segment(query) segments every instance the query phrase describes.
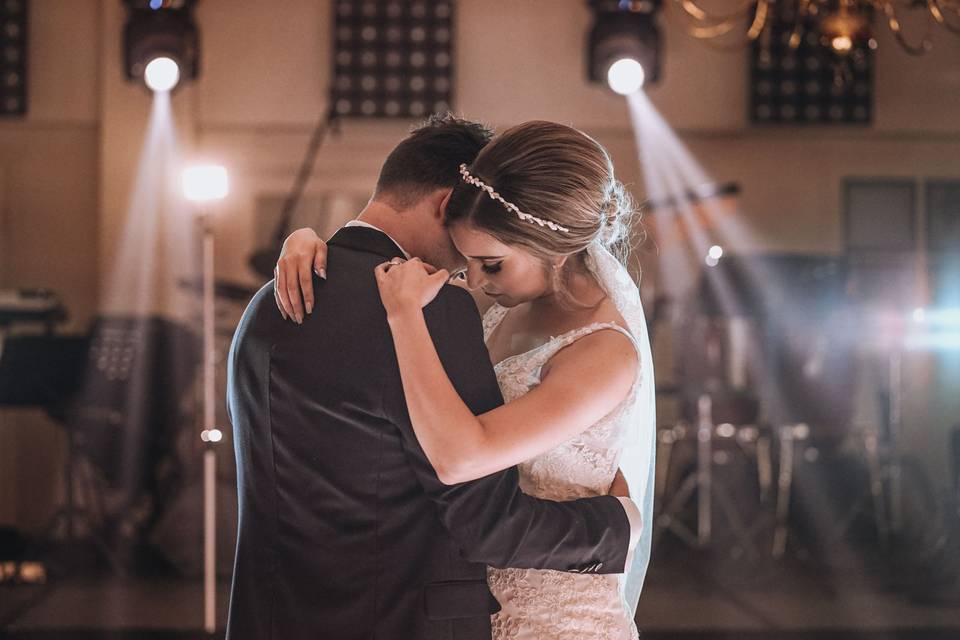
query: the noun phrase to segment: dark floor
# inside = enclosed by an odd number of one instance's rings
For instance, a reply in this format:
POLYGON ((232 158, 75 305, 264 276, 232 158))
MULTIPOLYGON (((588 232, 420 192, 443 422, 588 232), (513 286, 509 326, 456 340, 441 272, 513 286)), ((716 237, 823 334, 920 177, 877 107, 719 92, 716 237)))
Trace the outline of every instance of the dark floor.
MULTIPOLYGON (((904 578, 904 570, 885 571, 881 561, 828 568, 818 563, 790 558, 781 562, 756 562, 700 554, 678 544, 665 543, 657 549, 636 619, 645 639, 710 640, 754 639, 817 640, 960 640, 960 591, 953 585, 924 589, 904 578)), ((52 576, 46 586, 0 585, 0 640, 47 640, 126 639, 181 640, 212 637, 201 632, 202 592, 200 581, 167 577, 118 578, 111 574, 82 572, 71 578, 52 576)), ((218 617, 222 628, 226 613, 228 583, 219 584, 218 617)))
MULTIPOLYGON (((641 637, 645 640, 957 640, 958 634, 957 629, 923 630, 909 630, 874 632, 865 632, 829 629, 825 630, 771 632, 767 631, 720 631, 678 632, 666 631, 644 632, 641 637)), ((195 631, 163 631, 136 629, 117 631, 65 630, 0 632, 0 640, 205 640, 222 637, 222 632, 215 635, 209 635, 195 631)))

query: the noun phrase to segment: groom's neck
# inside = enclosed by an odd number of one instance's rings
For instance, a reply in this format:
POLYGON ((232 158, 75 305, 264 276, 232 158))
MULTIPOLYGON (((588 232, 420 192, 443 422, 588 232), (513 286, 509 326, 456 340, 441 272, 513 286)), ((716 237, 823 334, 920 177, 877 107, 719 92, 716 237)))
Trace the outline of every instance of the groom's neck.
POLYGON ((356 219, 374 226, 386 233, 410 255, 419 257, 423 257, 423 222, 423 213, 414 208, 403 210, 399 210, 384 202, 375 200, 371 200, 356 219))

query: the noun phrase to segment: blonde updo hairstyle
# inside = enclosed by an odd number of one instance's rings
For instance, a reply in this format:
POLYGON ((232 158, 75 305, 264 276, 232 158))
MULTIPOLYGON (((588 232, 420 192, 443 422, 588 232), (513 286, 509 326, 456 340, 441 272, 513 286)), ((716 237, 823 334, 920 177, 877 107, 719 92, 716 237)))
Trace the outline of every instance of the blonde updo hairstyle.
POLYGON ((520 211, 565 227, 568 232, 554 230, 531 221, 522 220, 500 202, 491 198, 486 191, 462 181, 454 187, 447 208, 446 226, 464 222, 508 245, 519 245, 542 261, 553 282, 554 288, 565 303, 581 307, 570 296, 565 283, 573 269, 585 270, 584 258, 591 243, 598 242, 615 251, 626 239, 633 208, 632 201, 622 184, 616 180, 611 160, 605 149, 591 137, 572 127, 545 121, 530 121, 506 130, 491 141, 468 168, 471 174, 491 187, 507 201, 516 205, 520 211), (562 269, 552 269, 558 257, 568 257, 562 269))

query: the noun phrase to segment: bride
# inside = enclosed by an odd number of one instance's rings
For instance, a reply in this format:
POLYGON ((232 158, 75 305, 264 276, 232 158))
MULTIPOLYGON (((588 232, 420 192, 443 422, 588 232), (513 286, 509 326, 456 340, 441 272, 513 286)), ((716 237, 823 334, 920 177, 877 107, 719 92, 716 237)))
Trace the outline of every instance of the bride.
MULTIPOLYGON (((446 205, 445 226, 467 265, 460 277, 486 310, 483 319, 485 339, 507 405, 475 417, 461 400, 444 372, 421 312, 450 277, 417 259, 380 264, 376 277, 394 341, 410 417, 419 442, 444 484, 464 482, 516 465, 524 492, 560 501, 605 494, 624 477, 643 518, 643 532, 626 575, 583 574, 531 569, 488 569, 488 585, 503 607, 492 619, 493 638, 637 639, 634 613, 650 555, 655 427, 652 362, 638 288, 609 248, 624 237, 631 206, 604 147, 574 128, 547 122, 530 122, 508 129, 487 145, 470 166, 460 165, 461 181, 453 190, 446 205)), ((296 231, 284 244, 284 254, 309 254, 319 273, 324 273, 323 244, 310 229, 296 231)), ((278 282, 290 280, 289 263, 280 260, 278 282)), ((277 301, 293 317, 292 301, 285 295, 277 301)))

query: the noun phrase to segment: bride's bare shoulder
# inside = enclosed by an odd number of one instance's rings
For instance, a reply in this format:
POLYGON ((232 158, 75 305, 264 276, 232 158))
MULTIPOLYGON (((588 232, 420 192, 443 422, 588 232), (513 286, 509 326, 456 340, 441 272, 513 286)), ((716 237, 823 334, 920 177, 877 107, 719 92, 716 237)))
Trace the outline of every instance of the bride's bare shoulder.
MULTIPOLYGON (((578 368, 590 363, 601 363, 614 377, 625 381, 631 380, 639 363, 639 358, 633 342, 630 337, 619 331, 610 329, 593 331, 577 339, 556 353, 543 369, 544 376, 552 369, 578 368)), ((581 326, 601 324, 606 325, 615 324, 629 333, 626 321, 611 301, 605 300, 582 319, 581 326)))
POLYGON ((606 298, 591 312, 588 324, 593 324, 600 323, 604 324, 609 323, 614 323, 629 331, 626 321, 616 307, 612 300, 606 298))
POLYGON ((554 354, 541 370, 541 379, 546 380, 553 377, 571 381, 600 395, 613 406, 622 399, 632 386, 640 366, 639 356, 630 338, 619 331, 607 329, 594 331, 577 339, 554 354))

